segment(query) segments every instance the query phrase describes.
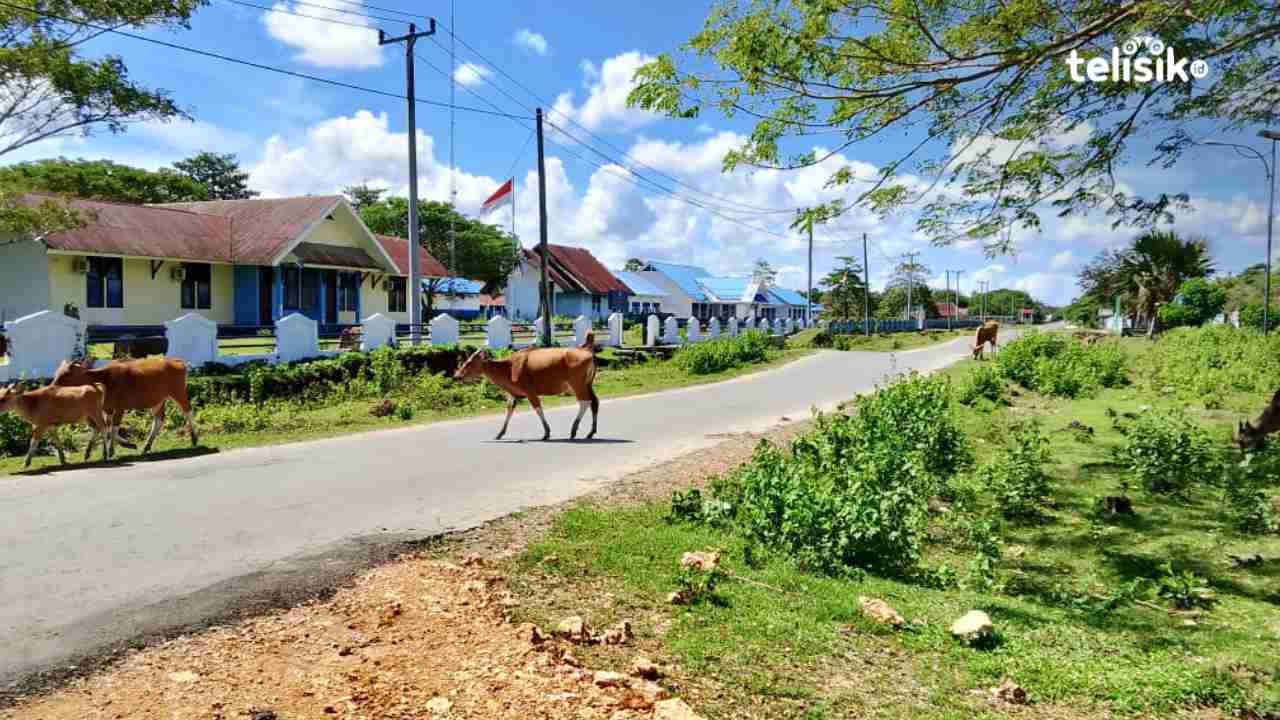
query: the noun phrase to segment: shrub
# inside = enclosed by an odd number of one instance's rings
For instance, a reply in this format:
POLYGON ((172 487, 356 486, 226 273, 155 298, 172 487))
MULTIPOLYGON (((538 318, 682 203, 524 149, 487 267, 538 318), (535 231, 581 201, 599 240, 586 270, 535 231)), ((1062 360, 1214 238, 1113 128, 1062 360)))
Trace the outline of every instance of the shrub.
MULTIPOLYGON (((1241 327, 1257 330, 1263 329, 1263 307, 1261 303, 1251 303, 1240 308, 1239 320, 1241 327)), ((1268 310, 1267 322, 1271 329, 1275 329, 1280 326, 1280 307, 1272 305, 1268 310)))
POLYGON ((1174 572, 1171 562, 1166 561, 1162 566, 1163 575, 1158 581, 1158 595, 1170 601, 1175 608, 1186 610, 1197 608, 1211 608, 1216 601, 1215 595, 1207 580, 1188 570, 1174 572))
POLYGON ((771 355, 769 339, 762 333, 752 331, 732 338, 723 337, 682 347, 676 353, 672 361, 677 367, 691 374, 702 375, 715 373, 742 366, 767 361, 771 355))
POLYGON ((1213 284, 1202 278, 1193 278, 1183 282, 1177 292, 1176 302, 1163 305, 1158 312, 1160 321, 1165 327, 1196 326, 1204 324, 1221 312, 1226 302, 1226 292, 1221 286, 1213 284))
POLYGON ((1001 450, 994 460, 983 468, 982 475, 987 485, 995 495, 1000 512, 1007 518, 1028 518, 1038 516, 1051 499, 1053 490, 1050 478, 1044 468, 1049 459, 1048 441, 1036 425, 1028 424, 1015 432, 1009 445, 1001 450))
POLYGON ((1003 402, 1005 388, 1004 379, 997 367, 989 363, 975 365, 956 387, 956 397, 959 402, 966 405, 973 405, 980 400, 985 400, 995 403, 1003 402))
POLYGON ((1141 358, 1136 376, 1149 387, 1160 390, 1169 388, 1179 396, 1191 400, 1202 400, 1238 392, 1265 393, 1269 397, 1280 384, 1280 336, 1262 334, 1234 328, 1228 325, 1211 325, 1199 328, 1183 328, 1169 331, 1141 358))
POLYGON ((1228 466, 1223 477, 1222 497, 1227 519, 1230 525, 1239 532, 1247 534, 1262 534, 1280 532, 1280 521, 1267 490, 1280 486, 1280 453, 1271 445, 1261 451, 1247 453, 1241 461, 1228 466))
POLYGON ((1118 387, 1126 382, 1127 361, 1122 351, 1114 345, 1105 343, 1089 346, 1078 343, 1063 335, 1031 332, 1026 335, 1005 345, 996 357, 996 363, 1004 376, 1029 389, 1048 395, 1071 398, 1091 395, 1101 388, 1118 387))
POLYGON ((1184 496, 1204 477, 1215 478, 1221 466, 1218 452, 1209 436, 1181 410, 1171 411, 1149 411, 1141 414, 1129 425, 1123 428, 1125 442, 1118 450, 1118 458, 1138 485, 1151 493, 1184 496))
POLYGON ((719 497, 737 499, 735 519, 751 541, 783 550, 807 567, 837 574, 855 568, 899 570, 917 563, 927 523, 927 500, 953 472, 969 463, 971 454, 952 416, 945 382, 914 376, 858 401, 857 414, 818 419, 815 430, 794 440, 790 456, 762 441, 751 461, 716 490, 719 497))
POLYGON ((7 455, 25 455, 29 447, 31 438, 30 427, 24 420, 11 413, 1 413, 0 418, 0 456, 7 455))

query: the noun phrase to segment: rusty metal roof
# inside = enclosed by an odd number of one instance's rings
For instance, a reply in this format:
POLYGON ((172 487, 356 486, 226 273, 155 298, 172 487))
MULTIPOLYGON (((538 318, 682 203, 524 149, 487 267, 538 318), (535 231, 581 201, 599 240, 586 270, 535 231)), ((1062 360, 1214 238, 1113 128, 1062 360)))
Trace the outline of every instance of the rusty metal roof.
MULTIPOLYGON (((565 291, 584 291, 584 286, 573 279, 556 260, 555 251, 551 251, 551 261, 548 266, 548 276, 551 283, 565 291)), ((532 269, 537 270, 541 267, 540 254, 537 250, 523 249, 522 256, 529 264, 532 269)))
POLYGON ((630 294, 629 288, 617 278, 586 249, 553 244, 549 244, 548 248, 552 256, 553 264, 558 263, 566 270, 589 292, 597 294, 606 294, 610 292, 620 292, 630 294))
POLYGON ((289 198, 228 200, 177 203, 149 206, 159 208, 178 209, 227 218, 230 222, 236 241, 236 260, 241 263, 268 265, 309 227, 322 218, 341 200, 341 196, 306 196, 289 198))
MULTIPOLYGON (((70 198, 66 204, 82 213, 84 225, 74 230, 50 234, 42 239, 51 250, 166 259, 230 262, 235 261, 230 222, 225 218, 175 208, 157 207, 70 198)), ((33 193, 23 197, 23 202, 32 205, 57 197, 33 193)))
MULTIPOLYGON (((407 276, 409 271, 408 240, 392 236, 374 234, 376 239, 390 257, 398 269, 400 274, 407 276)), ((444 278, 450 275, 446 267, 432 256, 425 248, 418 246, 419 276, 444 278)))

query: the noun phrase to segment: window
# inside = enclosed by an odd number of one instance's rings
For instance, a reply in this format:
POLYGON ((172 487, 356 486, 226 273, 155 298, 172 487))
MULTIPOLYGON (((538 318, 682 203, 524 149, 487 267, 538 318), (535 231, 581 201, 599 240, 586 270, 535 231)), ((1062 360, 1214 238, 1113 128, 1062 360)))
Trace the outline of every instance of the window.
POLYGON ((636 314, 642 312, 642 304, 633 302, 630 306, 631 308, 631 313, 636 314))
POLYGON ((302 299, 302 309, 319 312, 321 305, 321 272, 313 270, 302 270, 301 275, 302 299))
POLYGON ((388 297, 388 310, 391 312, 407 312, 407 293, 406 278, 398 277, 391 278, 387 278, 386 282, 388 297))
POLYGON ((87 257, 88 269, 86 277, 86 306, 90 308, 123 308, 123 262, 121 258, 87 257))
POLYGON ((283 286, 283 306, 285 310, 298 310, 301 306, 301 274, 300 269, 296 268, 284 268, 282 272, 283 286))
POLYGON ((597 295, 592 295, 592 310, 594 314, 600 314, 602 306, 602 300, 601 296, 597 295))
POLYGON ((338 312, 358 312, 358 290, 360 283, 360 273, 338 273, 338 312))
POLYGON ((183 263, 184 275, 181 285, 180 304, 182 309, 211 309, 211 266, 207 264, 193 263, 183 263))

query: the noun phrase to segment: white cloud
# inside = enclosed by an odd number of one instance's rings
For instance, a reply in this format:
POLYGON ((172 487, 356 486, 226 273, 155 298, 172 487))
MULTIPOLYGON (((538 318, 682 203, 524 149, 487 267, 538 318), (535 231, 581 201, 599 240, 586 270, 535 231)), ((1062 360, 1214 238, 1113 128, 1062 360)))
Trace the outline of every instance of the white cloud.
POLYGON ((549 46, 547 41, 543 35, 526 28, 517 29, 512 41, 517 45, 538 55, 543 56, 547 55, 549 51, 549 46))
MULTIPOLYGON (((389 188, 395 194, 406 195, 408 188, 407 167, 408 133, 390 131, 388 114, 360 110, 352 115, 332 118, 311 126, 299 137, 273 136, 266 141, 261 160, 250 168, 250 185, 268 197, 337 193, 345 186, 367 182, 373 186, 389 188)), ((449 167, 435 158, 434 138, 418 131, 419 193, 423 199, 448 200, 449 167)), ((498 185, 490 178, 459 171, 457 175, 458 205, 465 211, 473 212, 498 185)))
POLYGON ((555 112, 570 117, 593 131, 605 128, 616 131, 631 130, 654 121, 659 117, 650 112, 628 107, 625 101, 634 86, 634 73, 644 64, 654 59, 637 51, 630 51, 607 59, 597 67, 594 63, 584 60, 581 65, 587 96, 580 105, 575 103, 575 94, 571 90, 560 94, 554 104, 555 112))
POLYGON ((1061 270, 1071 267, 1076 261, 1074 254, 1069 250, 1065 250, 1054 255, 1051 261, 1051 269, 1056 270, 1061 270))
POLYGON ((300 62, 326 68, 363 69, 378 67, 384 63, 375 28, 366 17, 339 10, 323 9, 309 5, 296 7, 288 2, 277 2, 271 7, 278 12, 263 12, 262 21, 271 37, 299 51, 295 58, 300 62), (325 22, 326 19, 339 20, 350 25, 325 22))
POLYGON ((456 68, 454 74, 454 79, 459 85, 467 87, 475 86, 481 84, 484 80, 492 75, 492 71, 486 67, 472 63, 464 63, 456 68))
POLYGON ((212 123, 200 120, 188 121, 179 119, 168 122, 160 121, 151 121, 135 125, 133 131, 144 137, 172 150, 188 153, 207 151, 222 153, 238 153, 249 146, 251 141, 249 137, 240 133, 228 130, 212 123))

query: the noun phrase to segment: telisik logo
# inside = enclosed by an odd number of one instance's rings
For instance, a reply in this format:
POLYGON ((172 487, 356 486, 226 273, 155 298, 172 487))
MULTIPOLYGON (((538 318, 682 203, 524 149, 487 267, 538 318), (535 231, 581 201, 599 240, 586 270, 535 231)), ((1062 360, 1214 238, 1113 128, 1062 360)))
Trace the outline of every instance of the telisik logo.
POLYGON ((1133 82, 1138 83, 1183 81, 1188 83, 1191 78, 1200 79, 1208 75, 1209 69, 1205 61, 1177 57, 1172 48, 1166 48, 1162 41, 1152 36, 1137 36, 1124 43, 1123 48, 1113 48, 1110 59, 1103 57, 1096 57, 1086 60, 1074 48, 1066 60, 1071 78, 1075 82, 1133 82), (1146 48, 1149 54, 1135 57, 1141 48, 1146 48))

